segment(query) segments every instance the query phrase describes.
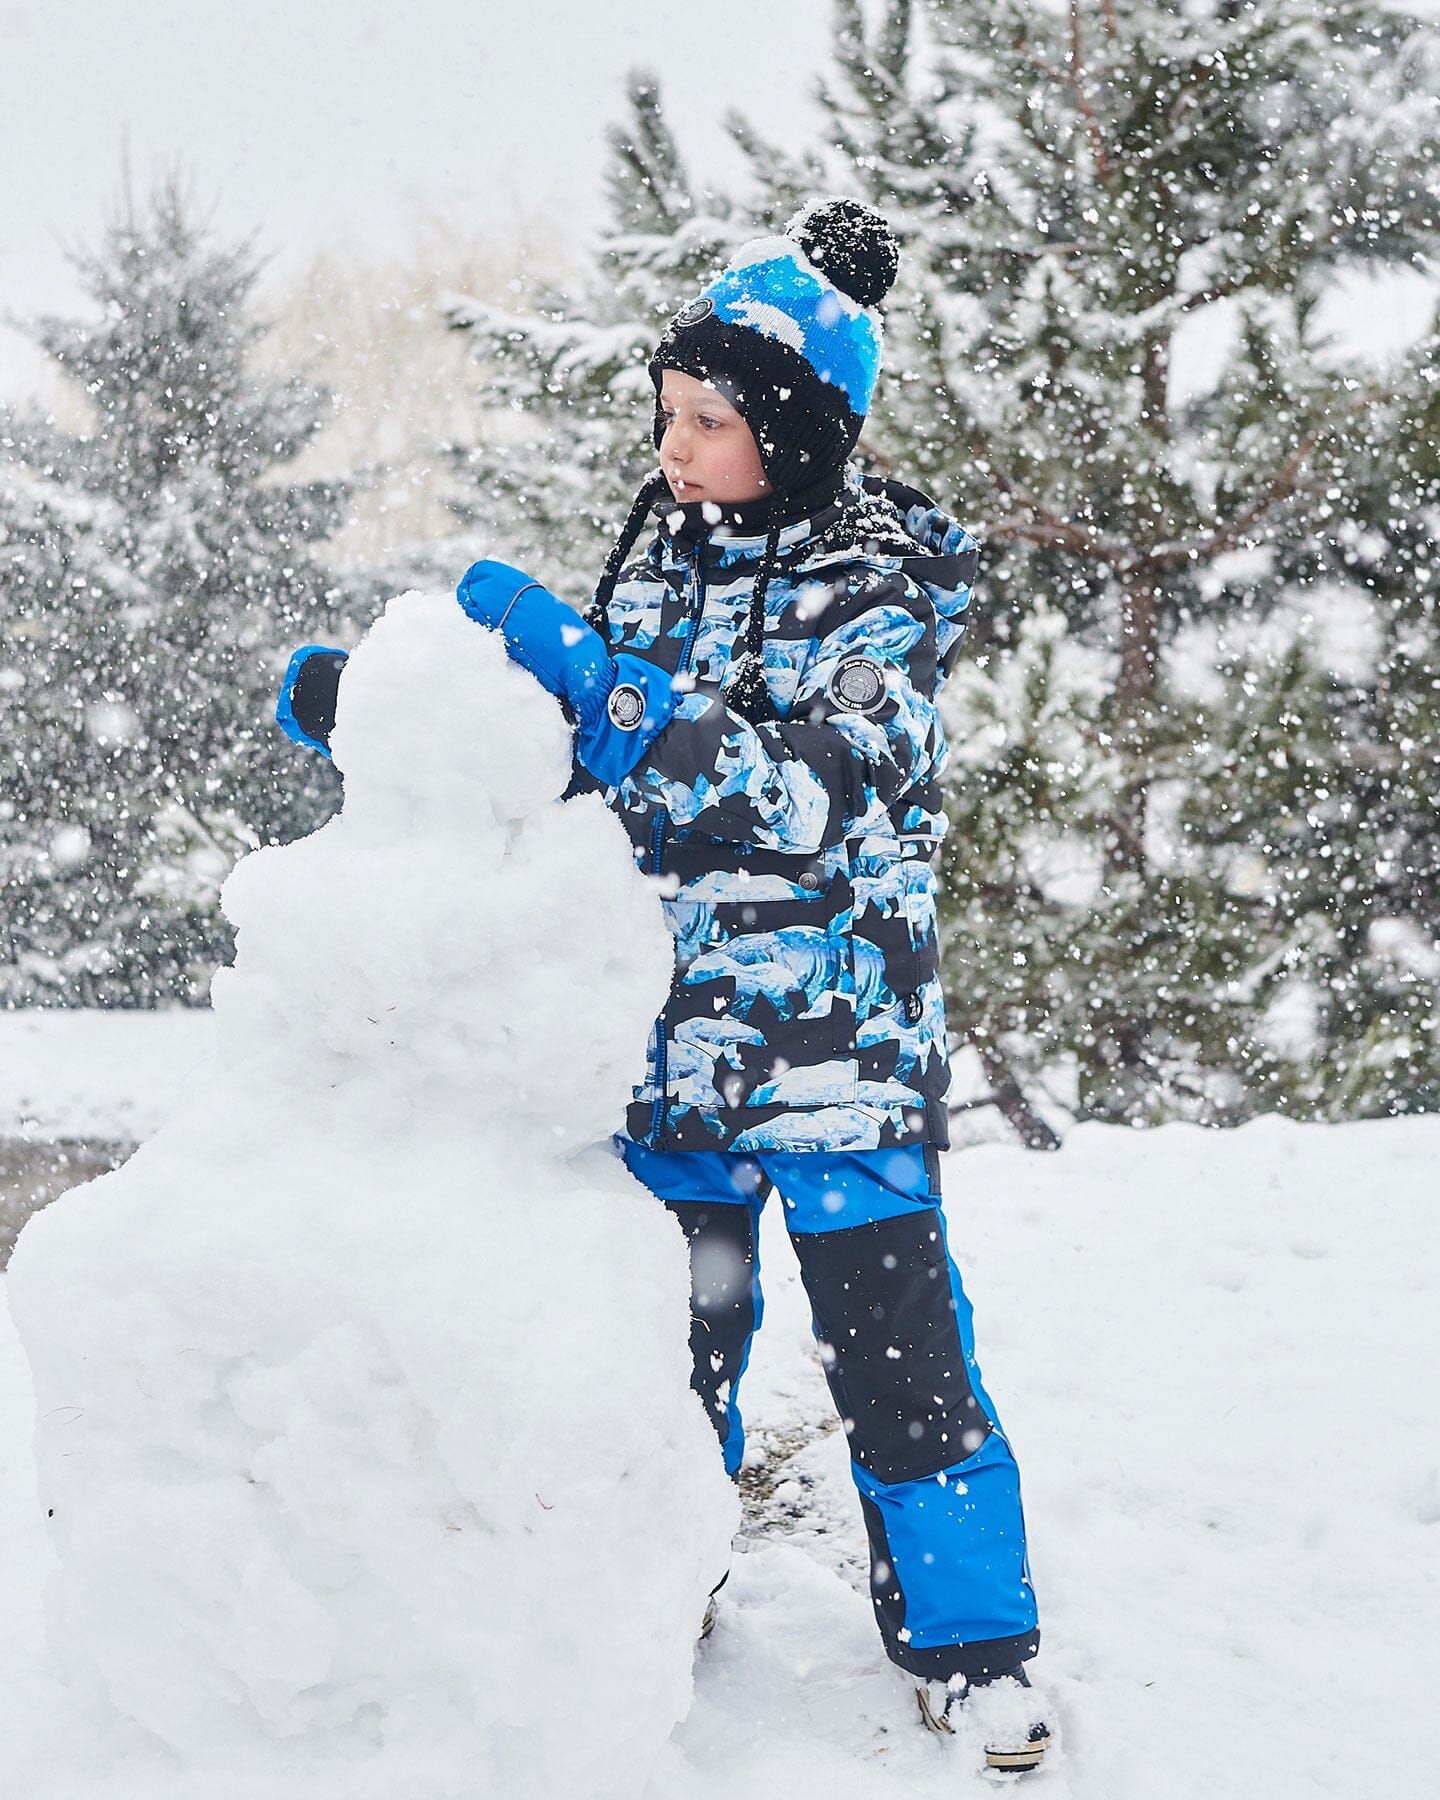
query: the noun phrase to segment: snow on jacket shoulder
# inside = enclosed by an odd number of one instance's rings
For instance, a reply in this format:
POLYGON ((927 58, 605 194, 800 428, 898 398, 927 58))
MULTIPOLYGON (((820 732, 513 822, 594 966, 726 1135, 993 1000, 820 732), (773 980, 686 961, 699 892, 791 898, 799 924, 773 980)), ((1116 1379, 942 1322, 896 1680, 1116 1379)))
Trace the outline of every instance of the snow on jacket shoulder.
POLYGON ((640 867, 661 878, 678 957, 675 988, 652 1038, 648 1076, 626 1120, 631 1136, 664 1149, 852 1149, 946 1142, 947 1063, 931 861, 944 827, 936 782, 946 753, 936 700, 962 628, 977 556, 973 540, 920 495, 887 483, 885 492, 849 488, 840 507, 785 528, 766 601, 765 679, 779 718, 754 726, 727 707, 724 696, 763 552, 765 538, 660 528, 645 556, 622 574, 609 607, 612 648, 645 658, 689 684, 673 719, 610 801, 630 832, 640 867))

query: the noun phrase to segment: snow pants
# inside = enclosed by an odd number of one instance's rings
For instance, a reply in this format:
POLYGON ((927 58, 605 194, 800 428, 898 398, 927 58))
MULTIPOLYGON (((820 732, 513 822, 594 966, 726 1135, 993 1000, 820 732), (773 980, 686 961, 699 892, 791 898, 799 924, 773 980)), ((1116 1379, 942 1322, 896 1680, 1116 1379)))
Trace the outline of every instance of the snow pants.
POLYGON ((1011 1668, 1038 1650, 1037 1610, 1027 1564, 1018 1471, 975 1362, 971 1310, 946 1242, 936 1154, 919 1148, 839 1154, 819 1152, 659 1152, 623 1139, 626 1166, 676 1217, 690 1242, 693 1381, 720 1438, 727 1470, 737 1476, 745 1447, 737 1393, 762 1312, 757 1227, 765 1198, 776 1191, 797 1254, 829 1387, 844 1425, 870 1550, 872 1602, 887 1653, 901 1668, 928 1679, 1011 1668))

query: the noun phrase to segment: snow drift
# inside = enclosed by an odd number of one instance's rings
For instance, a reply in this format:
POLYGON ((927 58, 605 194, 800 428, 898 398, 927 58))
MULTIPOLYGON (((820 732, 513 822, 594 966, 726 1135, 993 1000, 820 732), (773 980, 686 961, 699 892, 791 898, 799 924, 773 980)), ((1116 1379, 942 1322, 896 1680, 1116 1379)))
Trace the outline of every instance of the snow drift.
POLYGON ((40 1489, 61 1564, 48 1596, 52 1648, 97 1727, 142 1726, 190 1768, 245 1772, 245 1794, 633 1796, 688 1703, 692 1646, 708 1588, 724 1569, 735 1504, 687 1377, 687 1273, 681 1235, 603 1143, 627 1101, 672 964, 660 911, 598 798, 558 803, 570 771, 568 730, 551 700, 447 599, 412 595, 393 602, 346 670, 333 749, 347 780, 344 812, 308 840, 248 857, 227 882, 224 905, 239 929, 237 966, 215 984, 221 1061, 208 1087, 122 1169, 66 1196, 28 1225, 11 1267, 10 1300, 35 1374, 40 1489))

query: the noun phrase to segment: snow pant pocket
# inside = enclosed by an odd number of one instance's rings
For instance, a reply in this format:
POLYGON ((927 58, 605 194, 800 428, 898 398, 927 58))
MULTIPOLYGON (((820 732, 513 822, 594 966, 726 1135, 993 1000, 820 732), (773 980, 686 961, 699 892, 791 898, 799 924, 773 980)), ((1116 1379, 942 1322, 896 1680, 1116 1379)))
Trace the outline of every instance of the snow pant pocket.
POLYGON ((973 1390, 958 1321, 940 1213, 931 1207, 849 1229, 793 1237, 832 1395, 848 1432, 852 1460, 883 1482, 894 1483, 933 1475, 972 1456, 988 1437, 993 1425, 973 1390))

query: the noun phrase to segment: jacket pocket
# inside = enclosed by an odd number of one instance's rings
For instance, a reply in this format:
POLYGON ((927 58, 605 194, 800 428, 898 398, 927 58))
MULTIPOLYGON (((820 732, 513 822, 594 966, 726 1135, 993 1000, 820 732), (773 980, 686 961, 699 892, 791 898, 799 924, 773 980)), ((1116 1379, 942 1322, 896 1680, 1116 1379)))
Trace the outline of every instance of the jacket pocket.
POLYGON ((808 1108, 852 1103, 856 1093, 852 951, 849 936, 849 887, 843 876, 828 877, 818 862, 793 865, 782 873, 725 879, 717 885, 724 898, 681 901, 683 939, 672 1034, 690 1050, 686 1098, 703 1106, 808 1108))
POLYGON ((924 1011, 923 991, 939 977, 939 948, 932 873, 926 863, 897 862, 882 874, 868 894, 855 947, 859 1010, 862 1022, 896 1014, 908 1025, 917 1024, 924 1011))

